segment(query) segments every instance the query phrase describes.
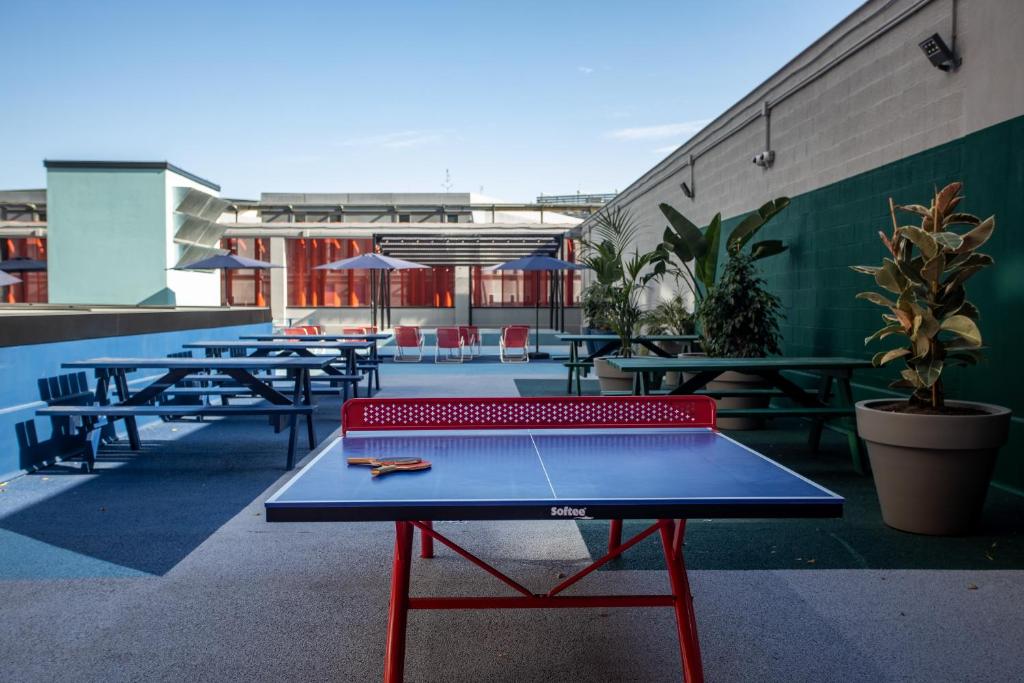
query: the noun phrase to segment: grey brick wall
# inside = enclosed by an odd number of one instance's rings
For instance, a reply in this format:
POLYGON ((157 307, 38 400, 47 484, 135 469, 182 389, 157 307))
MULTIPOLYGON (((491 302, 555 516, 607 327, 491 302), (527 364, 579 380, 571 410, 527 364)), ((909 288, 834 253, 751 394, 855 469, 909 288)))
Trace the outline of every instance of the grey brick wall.
MULTIPOLYGON (((960 69, 948 74, 933 67, 919 49, 918 42, 937 31, 950 43, 954 0, 875 0, 862 6, 676 151, 624 190, 611 205, 628 206, 645 227, 640 249, 652 248, 659 240, 666 223, 657 207, 661 201, 672 204, 700 226, 719 211, 727 218, 740 215, 779 195, 796 196, 907 157, 1024 113, 1024 52, 1019 45, 1024 32, 1024 0, 957 0, 957 49, 965 61, 960 69), (751 157, 765 149, 765 119, 759 116, 741 129, 730 133, 737 123, 758 115, 765 101, 771 103, 771 148, 777 153, 773 167, 766 170, 751 164, 751 157), (687 199, 679 187, 691 179, 686 160, 691 153, 699 155, 693 168, 695 199, 687 199), (838 60, 831 69, 793 92, 795 86, 838 60)), ((666 283, 652 297, 666 294, 670 285, 666 283)))

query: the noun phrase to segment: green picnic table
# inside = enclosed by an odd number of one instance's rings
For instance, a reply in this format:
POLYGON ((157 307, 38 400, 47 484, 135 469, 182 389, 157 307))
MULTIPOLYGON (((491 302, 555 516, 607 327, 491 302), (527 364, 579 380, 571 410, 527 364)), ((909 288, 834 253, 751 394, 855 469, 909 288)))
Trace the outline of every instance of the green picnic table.
MULTIPOLYGON (((621 341, 618 335, 601 333, 585 333, 583 334, 561 334, 556 337, 561 341, 568 342, 570 353, 568 362, 564 363, 568 370, 567 393, 572 393, 574 380, 576 385, 576 394, 581 395, 581 378, 592 365, 594 359, 612 354, 621 348, 621 341), (596 351, 580 359, 580 348, 586 342, 600 344, 596 351)), ((634 336, 631 342, 645 347, 658 357, 670 358, 674 355, 657 346, 658 342, 676 342, 684 345, 684 349, 688 350, 701 338, 697 335, 682 335, 659 334, 634 336)))
POLYGON ((794 405, 724 409, 719 411, 720 417, 804 417, 812 420, 809 442, 814 451, 819 446, 822 427, 827 426, 847 436, 853 463, 858 472, 865 473, 862 445, 856 433, 851 378, 854 371, 873 367, 870 360, 840 357, 789 357, 721 358, 693 356, 682 358, 633 357, 609 359, 610 364, 620 370, 633 373, 633 394, 644 395, 651 393, 658 377, 669 370, 691 375, 666 393, 684 395, 701 393, 716 396, 751 396, 758 395, 790 399, 794 405), (730 371, 754 375, 761 378, 769 388, 726 391, 708 390, 707 385, 724 373, 730 371), (818 377, 816 389, 805 389, 783 374, 785 372, 806 372, 818 377))

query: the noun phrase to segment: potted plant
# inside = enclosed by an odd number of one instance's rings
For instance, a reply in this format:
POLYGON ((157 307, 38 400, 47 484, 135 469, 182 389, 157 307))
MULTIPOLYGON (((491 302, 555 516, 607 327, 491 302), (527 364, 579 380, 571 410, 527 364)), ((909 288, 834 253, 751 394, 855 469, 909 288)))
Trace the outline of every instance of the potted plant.
MULTIPOLYGON (((743 251, 757 232, 790 204, 788 197, 780 197, 766 203, 739 222, 726 239, 727 262, 722 277, 718 280, 719 237, 721 229, 721 214, 716 214, 704 229, 698 228, 669 204, 661 204, 660 209, 669 221, 660 250, 664 270, 687 284, 696 302, 695 310, 702 334, 701 346, 708 355, 723 357, 756 357, 779 353, 778 319, 782 316, 780 301, 766 290, 764 280, 756 276, 754 262, 783 252, 788 248, 779 240, 764 240, 751 244, 749 252, 743 251)), ((758 376, 727 371, 708 384, 708 389, 724 391, 761 388, 765 385, 758 376)), ((720 409, 766 407, 770 398, 763 397, 727 397, 716 400, 720 409)), ((718 425, 728 429, 752 429, 761 426, 761 421, 755 418, 719 418, 718 425)))
MULTIPOLYGON (((633 355, 632 341, 639 330, 644 314, 640 304, 640 299, 647 284, 659 274, 648 268, 654 261, 656 256, 655 251, 642 254, 636 249, 632 256, 622 263, 623 271, 620 281, 610 287, 611 299, 607 315, 608 321, 613 331, 619 338, 620 347, 617 353, 618 357, 628 358, 633 355)), ((602 391, 628 391, 632 389, 633 373, 621 371, 610 365, 605 357, 595 358, 595 369, 602 391)))
POLYGON ((857 430, 866 443, 885 524, 898 529, 922 534, 949 535, 966 534, 980 517, 998 449, 1006 442, 1011 411, 998 405, 946 400, 942 375, 951 366, 974 366, 981 357, 982 338, 978 326, 979 310, 966 299, 965 281, 994 262, 990 256, 978 252, 994 231, 995 221, 955 211, 961 200, 961 183, 952 183, 936 193, 929 206, 896 206, 891 199, 892 235, 879 234, 888 253, 880 266, 855 266, 853 270, 870 275, 885 293, 865 292, 856 297, 883 307, 884 327, 867 338, 864 343, 890 338, 901 339, 899 347, 877 353, 872 360, 877 367, 899 360, 904 366, 892 387, 913 390, 908 400, 883 399, 856 403, 857 430), (919 216, 921 225, 898 225, 897 210, 919 216))
MULTIPOLYGON (((594 282, 584 288, 580 298, 581 311, 586 324, 582 332, 586 334, 593 333, 611 333, 611 325, 608 319, 608 313, 612 298, 611 285, 598 282, 594 282)), ((593 353, 592 349, 587 353, 593 353)))
MULTIPOLYGON (((721 277, 702 302, 698 314, 704 334, 703 347, 710 356, 728 358, 752 358, 780 354, 779 320, 782 316, 780 299, 766 290, 765 281, 756 274, 753 255, 734 253, 728 261, 721 277)), ((728 392, 763 388, 765 383, 759 376, 728 370, 707 385, 708 390, 728 392)), ((720 409, 766 407, 770 398, 765 396, 729 396, 718 399, 720 409)), ((755 429, 763 426, 760 418, 724 417, 718 420, 718 426, 727 429, 755 429)))
MULTIPOLYGON (((668 300, 660 302, 652 309, 644 314, 642 321, 642 327, 645 334, 658 335, 693 335, 696 328, 695 316, 689 309, 687 302, 682 295, 677 294, 668 300)), ((670 355, 676 355, 683 351, 683 343, 675 341, 657 341, 657 346, 670 355)), ((666 386, 674 386, 678 384, 679 378, 679 372, 673 371, 666 373, 665 382, 666 386)))
MULTIPOLYGON (((620 282, 623 276, 623 258, 627 249, 639 231, 639 226, 626 208, 616 206, 600 213, 595 219, 595 224, 588 238, 580 240, 581 250, 579 262, 587 266, 594 279, 582 292, 581 300, 582 312, 587 324, 583 333, 607 334, 613 331, 607 314, 612 305, 613 295, 611 287, 620 282)), ((596 353, 601 345, 587 340, 586 345, 588 356, 596 353)))
MULTIPOLYGON (((611 207, 597 216, 589 239, 581 240, 581 256, 579 261, 591 269, 594 280, 584 291, 584 299, 589 303, 585 311, 592 332, 599 325, 606 325, 608 330, 620 336, 620 348, 618 355, 628 357, 632 352, 631 342, 642 315, 639 303, 644 286, 653 278, 660 275, 660 271, 642 272, 657 261, 655 252, 641 255, 636 249, 632 257, 627 258, 627 249, 637 241, 640 227, 628 210, 621 207, 611 207)), ((595 369, 602 391, 619 391, 631 389, 632 375, 618 370, 600 358, 595 358, 595 369)), ((588 354, 595 354, 597 349, 588 342, 588 354)))

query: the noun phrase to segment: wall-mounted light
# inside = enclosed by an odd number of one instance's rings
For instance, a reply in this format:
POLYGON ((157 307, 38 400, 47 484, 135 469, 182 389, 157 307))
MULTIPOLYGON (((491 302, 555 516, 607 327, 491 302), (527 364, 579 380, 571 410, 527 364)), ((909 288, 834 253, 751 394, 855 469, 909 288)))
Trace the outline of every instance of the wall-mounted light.
POLYGON ((962 61, 949 46, 948 46, 937 32, 920 43, 919 46, 934 66, 943 71, 950 71, 960 66, 962 61))
POLYGON ((680 185, 681 190, 687 198, 693 199, 694 193, 692 189, 686 182, 682 182, 680 185))

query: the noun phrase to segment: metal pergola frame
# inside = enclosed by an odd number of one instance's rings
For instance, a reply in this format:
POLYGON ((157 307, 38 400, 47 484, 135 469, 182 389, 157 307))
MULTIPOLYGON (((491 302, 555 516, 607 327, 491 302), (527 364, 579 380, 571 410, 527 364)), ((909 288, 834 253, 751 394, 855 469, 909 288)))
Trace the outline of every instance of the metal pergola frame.
MULTIPOLYGON (((565 240, 570 231, 560 234, 532 234, 519 232, 497 235, 455 235, 448 233, 432 233, 406 234, 380 233, 374 235, 374 248, 382 254, 432 266, 489 266, 534 254, 543 254, 564 259, 566 255, 565 240)), ((371 277, 371 300, 378 302, 371 315, 374 325, 379 320, 383 326, 389 327, 391 323, 390 276, 389 271, 381 271, 378 277, 371 277)), ((562 273, 548 279, 548 305, 549 327, 564 331, 565 321, 564 289, 560 286, 562 273)), ((473 273, 469 271, 468 324, 473 325, 473 273)))

